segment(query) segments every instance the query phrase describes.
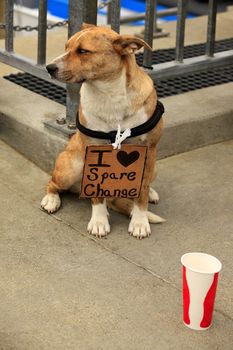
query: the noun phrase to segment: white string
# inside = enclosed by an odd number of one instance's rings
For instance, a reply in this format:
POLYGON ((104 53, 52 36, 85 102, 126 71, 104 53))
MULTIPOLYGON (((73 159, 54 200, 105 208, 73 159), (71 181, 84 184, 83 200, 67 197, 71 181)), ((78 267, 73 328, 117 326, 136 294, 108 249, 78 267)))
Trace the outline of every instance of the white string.
POLYGON ((123 133, 121 133, 121 129, 120 124, 118 124, 118 128, 114 143, 112 143, 113 148, 115 149, 119 149, 121 148, 121 144, 125 139, 131 135, 131 129, 127 128, 123 133))

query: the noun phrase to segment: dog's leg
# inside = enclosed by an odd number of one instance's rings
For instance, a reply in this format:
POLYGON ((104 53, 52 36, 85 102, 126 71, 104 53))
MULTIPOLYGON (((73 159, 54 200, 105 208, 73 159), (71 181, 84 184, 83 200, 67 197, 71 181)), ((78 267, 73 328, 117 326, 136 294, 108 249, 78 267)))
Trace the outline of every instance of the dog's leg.
POLYGON ((142 184, 140 196, 139 198, 134 200, 133 206, 131 214, 131 220, 129 225, 128 232, 133 236, 139 239, 149 236, 151 232, 148 215, 148 204, 150 183, 151 183, 154 173, 156 157, 156 150, 155 146, 153 147, 149 147, 147 156, 142 184))
POLYGON ((92 216, 87 228, 88 232, 97 237, 102 237, 107 235, 110 231, 110 227, 108 219, 108 213, 105 199, 92 199, 92 216))
POLYGON ((52 213, 58 210, 61 204, 61 200, 59 194, 61 191, 70 189, 74 184, 81 181, 82 172, 83 168, 83 161, 79 152, 75 151, 67 150, 60 154, 56 162, 55 168, 53 172, 52 177, 47 186, 47 193, 44 197, 41 202, 41 207, 49 213, 52 213))
POLYGON ((149 189, 149 202, 151 203, 158 204, 159 200, 159 196, 157 192, 151 187, 149 189))
MULTIPOLYGON (((151 203, 158 204, 159 200, 159 196, 157 192, 151 187, 149 189, 149 202, 151 203)), ((154 166, 153 175, 151 181, 152 182, 154 181, 157 175, 157 168, 156 163, 155 161, 154 166)))
POLYGON ((60 208, 61 202, 60 196, 59 195, 59 191, 62 191, 59 188, 51 178, 47 186, 46 194, 43 198, 41 202, 41 207, 46 211, 49 213, 52 213, 56 211, 60 208))

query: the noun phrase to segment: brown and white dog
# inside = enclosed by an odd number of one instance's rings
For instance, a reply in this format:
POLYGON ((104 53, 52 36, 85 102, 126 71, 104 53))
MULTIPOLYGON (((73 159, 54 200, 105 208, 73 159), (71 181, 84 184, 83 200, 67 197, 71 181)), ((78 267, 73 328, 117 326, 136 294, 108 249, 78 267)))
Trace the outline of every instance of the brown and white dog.
MULTIPOLYGON (((80 92, 81 97, 79 111, 79 117, 82 124, 91 129, 108 132, 114 129, 120 124, 122 129, 132 128, 143 123, 149 119, 154 112, 157 101, 157 96, 151 78, 136 64, 135 52, 142 47, 150 48, 144 41, 133 36, 120 35, 108 28, 89 25, 84 25, 81 31, 70 38, 67 43, 65 53, 57 58, 47 66, 47 70, 53 78, 66 83, 83 83, 80 92)), ((163 120, 161 119, 155 128, 146 134, 128 139, 124 143, 147 145, 148 150, 140 197, 134 200, 129 199, 115 198, 107 203, 104 199, 92 199, 92 216, 89 222, 87 229, 91 234, 99 237, 106 236, 110 231, 107 206, 132 217, 127 231, 135 237, 140 239, 149 236, 151 232, 149 222, 157 223, 165 220, 148 211, 148 200, 158 202, 158 194, 149 186, 156 176, 156 145, 160 139, 163 129, 163 120)), ((103 144, 107 142, 88 137, 78 132, 71 138, 64 152, 59 155, 50 181, 47 186, 47 193, 40 204, 48 213, 52 213, 59 209, 61 203, 59 192, 70 189, 76 184, 81 182, 86 146, 92 144, 103 144)))

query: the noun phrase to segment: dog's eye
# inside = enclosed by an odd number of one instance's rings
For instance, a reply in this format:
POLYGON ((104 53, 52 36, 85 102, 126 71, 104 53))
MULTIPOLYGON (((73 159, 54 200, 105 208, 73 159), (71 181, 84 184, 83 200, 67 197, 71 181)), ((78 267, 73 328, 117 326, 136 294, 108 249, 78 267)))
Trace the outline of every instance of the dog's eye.
POLYGON ((80 48, 78 48, 77 51, 78 54, 84 54, 90 52, 90 51, 80 48))

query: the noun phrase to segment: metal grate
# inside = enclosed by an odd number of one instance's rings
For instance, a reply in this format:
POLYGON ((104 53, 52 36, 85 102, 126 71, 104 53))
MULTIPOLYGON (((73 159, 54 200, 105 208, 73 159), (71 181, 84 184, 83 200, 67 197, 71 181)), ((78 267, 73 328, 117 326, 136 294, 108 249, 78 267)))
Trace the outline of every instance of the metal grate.
MULTIPOLYGON (((175 51, 174 47, 169 49, 165 49, 161 50, 153 51, 152 58, 152 65, 156 64, 172 61, 175 59, 175 51)), ((186 46, 184 48, 184 58, 190 58, 200 56, 205 54, 206 44, 204 43, 202 44, 198 44, 186 46)), ((215 42, 215 53, 230 50, 232 50, 233 46, 233 38, 229 38, 229 39, 220 40, 215 42)), ((137 56, 137 63, 141 66, 143 63, 143 55, 144 54, 140 53, 137 56)))
MULTIPOLYGON (((227 83, 233 81, 233 64, 220 68, 210 69, 200 72, 185 75, 173 78, 157 80, 155 83, 158 95, 159 98, 166 97, 183 93, 194 90, 216 85, 227 83)), ((49 82, 36 77, 27 73, 19 73, 17 74, 11 74, 4 77, 6 79, 39 94, 66 106, 66 90, 49 82)), ((174 59, 174 49, 168 49, 164 50, 159 50, 153 53, 153 59, 158 63, 166 62, 174 59)), ((185 47, 185 56, 186 58, 200 55, 204 53, 205 47, 204 43, 185 47)), ((216 42, 216 51, 224 51, 233 47, 233 38, 216 42)), ((138 60, 142 59, 142 56, 138 55, 138 60)))
POLYGON ((28 73, 19 73, 15 74, 11 74, 3 77, 8 80, 29 90, 39 94, 52 100, 61 104, 66 105, 66 92, 65 88, 61 87, 60 87, 42 79, 34 76, 28 73))
POLYGON ((227 83, 233 81, 233 63, 232 65, 225 67, 206 70, 202 72, 198 72, 164 80, 158 80, 155 84, 157 88, 158 98, 166 97, 183 93, 194 90, 203 88, 222 84, 227 83))

